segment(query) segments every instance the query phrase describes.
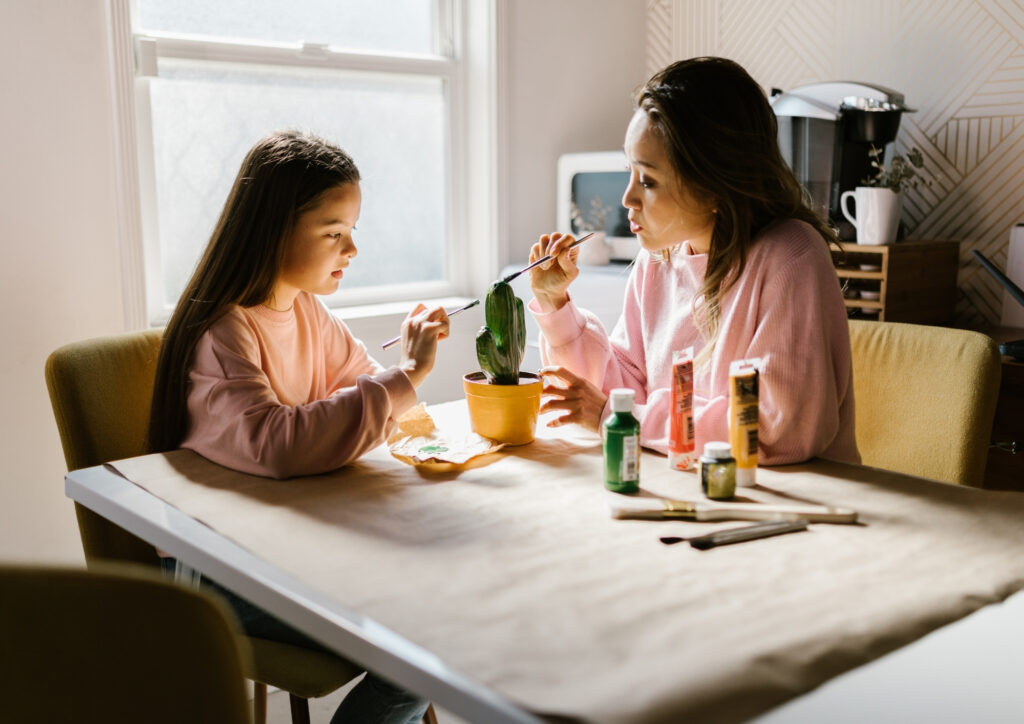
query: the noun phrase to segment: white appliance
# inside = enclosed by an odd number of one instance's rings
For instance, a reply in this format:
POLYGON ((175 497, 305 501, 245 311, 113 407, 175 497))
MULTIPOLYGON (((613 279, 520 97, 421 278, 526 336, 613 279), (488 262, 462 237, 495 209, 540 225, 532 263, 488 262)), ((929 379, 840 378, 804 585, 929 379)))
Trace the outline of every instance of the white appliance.
POLYGON ((630 233, 626 210, 621 203, 629 178, 624 151, 599 152, 562 154, 558 159, 556 193, 557 231, 577 233, 580 229, 606 231, 611 261, 629 262, 634 258, 639 248, 637 238, 630 233))

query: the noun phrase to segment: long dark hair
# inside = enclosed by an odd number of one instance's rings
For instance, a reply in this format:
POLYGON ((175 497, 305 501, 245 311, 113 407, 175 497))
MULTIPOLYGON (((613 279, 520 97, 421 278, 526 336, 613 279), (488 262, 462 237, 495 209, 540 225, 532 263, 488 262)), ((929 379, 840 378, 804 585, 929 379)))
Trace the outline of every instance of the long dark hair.
POLYGON ((718 336, 721 298, 742 274, 750 247, 759 233, 773 223, 787 218, 805 221, 816 229, 826 243, 836 242, 835 231, 809 207, 803 189, 781 155, 778 144, 776 118, 763 90, 740 65, 726 58, 698 57, 673 63, 651 77, 635 96, 635 105, 665 137, 669 156, 680 181, 697 197, 710 202, 716 210, 706 275, 695 301, 695 309, 710 341, 699 357, 707 360, 718 336))
POLYGON ((149 452, 161 452, 179 447, 187 431, 188 372, 197 342, 215 321, 235 305, 249 307, 268 301, 286 250, 286 244, 301 213, 316 204, 324 192, 339 185, 359 181, 359 173, 352 159, 343 150, 313 135, 285 130, 264 137, 250 150, 242 164, 210 240, 165 329, 157 365, 147 442, 149 452))

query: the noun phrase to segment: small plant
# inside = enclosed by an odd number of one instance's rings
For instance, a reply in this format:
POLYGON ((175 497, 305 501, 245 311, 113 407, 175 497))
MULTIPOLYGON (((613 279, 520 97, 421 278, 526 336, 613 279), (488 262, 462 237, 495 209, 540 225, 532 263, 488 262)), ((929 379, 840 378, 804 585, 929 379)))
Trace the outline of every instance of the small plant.
POLYGON ((604 206, 600 196, 596 195, 590 200, 590 213, 586 214, 578 207, 574 199, 571 203, 570 208, 570 212, 573 230, 577 232, 587 230, 593 230, 600 231, 604 230, 607 217, 611 211, 611 208, 604 206))
POLYGON ((519 381, 519 371, 525 349, 526 338, 524 305, 507 282, 497 281, 490 286, 485 299, 485 326, 481 328, 476 337, 477 356, 481 369, 491 384, 516 385, 519 381))
POLYGON ((884 165, 884 150, 873 146, 868 153, 871 158, 871 166, 876 170, 873 175, 866 177, 861 183, 866 186, 888 188, 897 193, 906 188, 916 187, 918 183, 930 184, 930 180, 925 178, 918 173, 923 169, 923 156, 919 149, 913 148, 904 156, 900 154, 894 154, 887 170, 884 165))

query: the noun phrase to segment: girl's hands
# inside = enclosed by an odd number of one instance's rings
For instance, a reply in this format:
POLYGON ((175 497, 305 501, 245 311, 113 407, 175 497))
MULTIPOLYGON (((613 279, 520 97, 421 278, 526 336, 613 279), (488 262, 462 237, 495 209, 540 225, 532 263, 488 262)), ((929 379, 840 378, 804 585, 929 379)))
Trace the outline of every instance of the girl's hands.
POLYGON ((579 247, 566 251, 576 239, 570 234, 554 233, 550 235, 542 235, 532 247, 530 253, 530 263, 550 254, 558 257, 529 270, 532 291, 542 311, 548 313, 561 308, 568 300, 567 290, 572 281, 578 276, 579 272, 576 262, 579 252, 579 247))
POLYGON ((411 311, 402 323, 401 360, 399 366, 407 375, 414 387, 419 387, 431 370, 434 364, 438 340, 446 338, 449 333, 449 319, 443 307, 437 306, 429 309, 421 303, 411 311))
POLYGON ((547 366, 540 370, 540 375, 546 379, 542 392, 547 396, 540 408, 541 413, 562 409, 567 413, 548 422, 547 427, 555 427, 573 423, 578 424, 594 432, 600 432, 601 416, 608 398, 599 387, 561 366, 547 366), (566 384, 558 385, 547 385, 546 377, 555 377, 566 384))

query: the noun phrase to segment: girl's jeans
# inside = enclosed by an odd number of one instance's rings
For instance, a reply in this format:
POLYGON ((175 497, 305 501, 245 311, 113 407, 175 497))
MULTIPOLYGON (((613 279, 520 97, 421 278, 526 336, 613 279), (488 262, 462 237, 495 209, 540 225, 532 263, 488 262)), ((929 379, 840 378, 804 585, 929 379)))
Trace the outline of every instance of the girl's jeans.
MULTIPOLYGON (((378 677, 371 672, 367 672, 366 676, 347 694, 332 717, 330 724, 414 724, 422 719, 428 705, 427 701, 378 677)), ((287 624, 209 579, 203 576, 199 583, 204 589, 222 597, 234 612, 242 629, 248 636, 282 642, 321 651, 327 651, 320 644, 287 624)), ((166 574, 173 577, 176 564, 175 558, 163 557, 160 562, 166 574)))

